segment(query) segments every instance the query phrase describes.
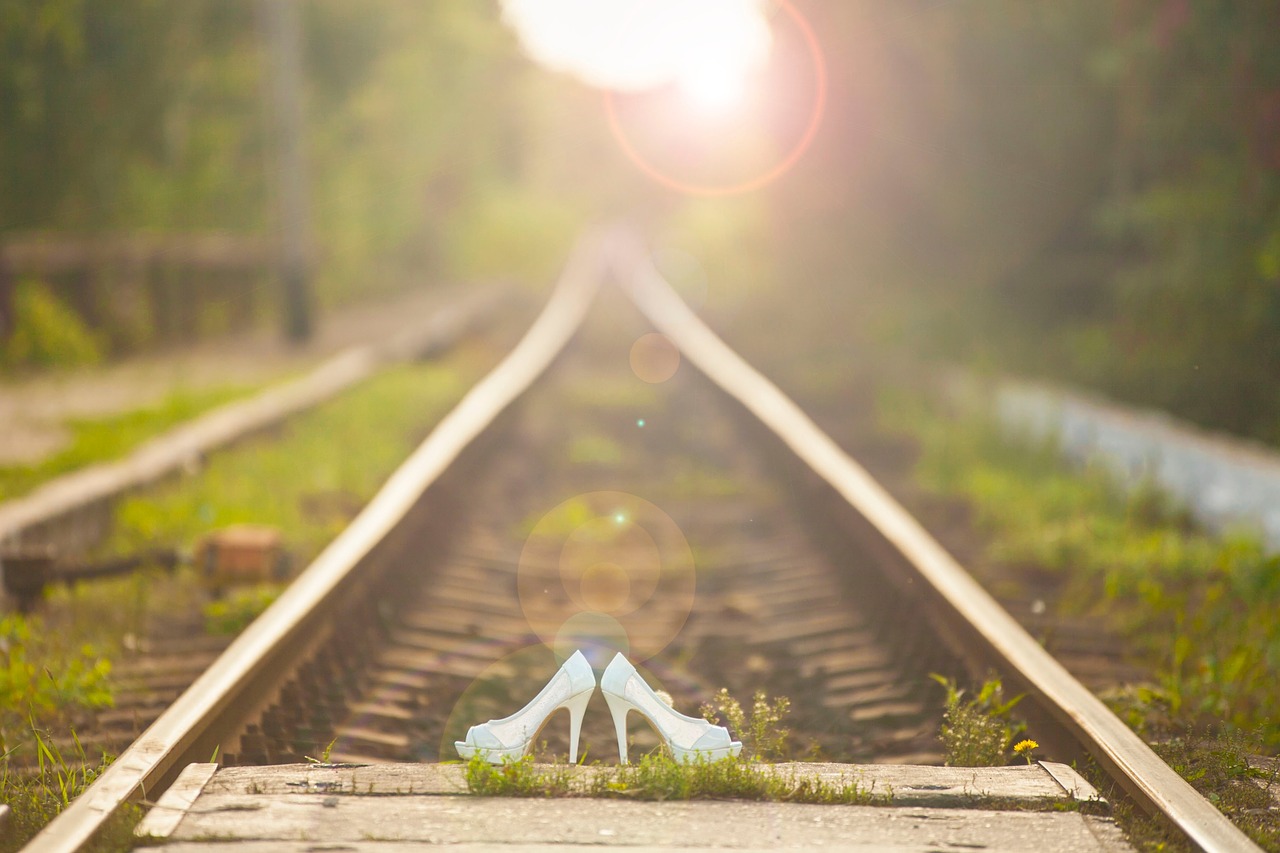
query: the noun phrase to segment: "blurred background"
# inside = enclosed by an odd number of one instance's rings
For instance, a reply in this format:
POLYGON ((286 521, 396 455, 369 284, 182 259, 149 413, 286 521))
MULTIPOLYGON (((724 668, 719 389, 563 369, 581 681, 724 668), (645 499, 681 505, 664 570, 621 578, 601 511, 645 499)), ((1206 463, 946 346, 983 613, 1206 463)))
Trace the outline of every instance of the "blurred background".
POLYGON ((768 332, 770 343, 814 364, 876 349, 1067 381, 1273 443, 1280 440, 1280 116, 1280 2, 1207 0, 792 0, 710 0, 692 23, 634 2, 599 3, 521 0, 0 0, 0 366, 10 376, 126 357, 264 325, 300 342, 338 308, 416 288, 502 279, 546 289, 585 224, 621 218, 641 226, 673 278, 706 286, 701 308, 740 341, 768 332))

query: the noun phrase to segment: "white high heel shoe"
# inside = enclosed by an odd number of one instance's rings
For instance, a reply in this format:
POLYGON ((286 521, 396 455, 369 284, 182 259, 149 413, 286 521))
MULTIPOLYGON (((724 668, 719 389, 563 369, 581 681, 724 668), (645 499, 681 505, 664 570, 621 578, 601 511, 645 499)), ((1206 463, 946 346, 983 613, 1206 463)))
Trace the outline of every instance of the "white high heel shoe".
POLYGON ((454 742, 458 753, 464 759, 470 759, 479 753, 490 764, 498 764, 523 757, 548 718, 560 708, 567 708, 570 718, 570 763, 576 763, 581 723, 592 692, 596 685, 593 669, 579 650, 575 651, 537 695, 521 710, 501 720, 492 720, 470 728, 465 741, 454 742))
POLYGON ((607 667, 601 679, 601 688, 613 718, 619 746, 620 763, 628 763, 626 716, 631 709, 641 713, 665 740, 677 762, 700 759, 715 760, 740 754, 742 743, 732 740, 727 729, 704 720, 680 714, 663 701, 642 678, 631 663, 619 652, 607 667))

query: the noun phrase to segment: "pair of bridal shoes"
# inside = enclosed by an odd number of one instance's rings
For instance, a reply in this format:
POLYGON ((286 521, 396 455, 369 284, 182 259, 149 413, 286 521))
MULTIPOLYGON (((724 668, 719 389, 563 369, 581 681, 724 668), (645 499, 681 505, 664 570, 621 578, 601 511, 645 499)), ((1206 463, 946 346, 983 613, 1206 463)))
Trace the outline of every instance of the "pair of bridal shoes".
MULTIPOLYGON (((465 741, 454 742, 459 755, 466 760, 478 755, 490 763, 498 764, 524 756, 550 715, 561 708, 568 709, 570 718, 570 763, 576 763, 581 724, 590 696, 596 685, 593 671, 581 651, 575 651, 529 704, 511 716, 471 727, 465 741)), ((633 709, 643 715, 665 741, 676 761, 713 760, 740 754, 742 744, 731 739, 726 728, 678 713, 646 683, 631 663, 619 652, 607 667, 599 684, 613 719, 618 741, 620 763, 628 763, 626 716, 633 709)))

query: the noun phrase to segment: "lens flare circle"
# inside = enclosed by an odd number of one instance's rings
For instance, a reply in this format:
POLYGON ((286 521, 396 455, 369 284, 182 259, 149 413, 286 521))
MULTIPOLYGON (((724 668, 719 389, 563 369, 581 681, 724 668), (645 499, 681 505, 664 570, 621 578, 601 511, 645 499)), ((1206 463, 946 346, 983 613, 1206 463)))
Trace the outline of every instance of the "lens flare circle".
POLYGON ((731 184, 703 184, 680 180, 666 173, 647 158, 637 149, 626 134, 618 114, 614 91, 608 89, 604 91, 605 112, 610 129, 623 152, 639 170, 658 183, 671 189, 691 195, 710 197, 738 195, 754 191, 770 184, 792 169, 812 144, 822 123, 826 107, 828 84, 826 62, 820 43, 811 25, 790 0, 778 0, 779 6, 794 22, 808 47, 814 67, 815 89, 814 103, 808 124, 798 141, 787 154, 770 169, 748 180, 731 184))
POLYGON ((648 384, 661 384, 671 379, 679 369, 681 358, 679 350, 669 338, 659 333, 648 333, 637 339, 630 350, 629 359, 631 368, 637 377, 648 384))
POLYGON ((603 491, 586 493, 567 500, 548 512, 530 532, 521 554, 517 577, 517 590, 522 610, 533 634, 548 645, 557 647, 558 638, 587 615, 597 623, 617 624, 634 660, 645 660, 664 649, 682 629, 692 609, 696 585, 694 559, 686 537, 672 518, 651 502, 625 492, 603 491))

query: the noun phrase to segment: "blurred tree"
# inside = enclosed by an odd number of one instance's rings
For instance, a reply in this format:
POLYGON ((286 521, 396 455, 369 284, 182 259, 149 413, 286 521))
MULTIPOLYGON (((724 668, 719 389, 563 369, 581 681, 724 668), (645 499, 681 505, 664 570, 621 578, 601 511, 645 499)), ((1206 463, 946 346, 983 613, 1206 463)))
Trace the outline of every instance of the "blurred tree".
POLYGON ((1131 186, 1118 186, 1102 213, 1110 237, 1135 247, 1134 257, 1115 277, 1116 310, 1110 348, 1116 369, 1104 382, 1123 395, 1172 409, 1190 418, 1275 442, 1280 441, 1280 396, 1274 393, 1275 376, 1280 375, 1280 2, 1268 0, 1243 4, 1216 0, 1133 0, 1135 23, 1115 49, 1118 79, 1137 79, 1143 95, 1133 97, 1138 153, 1130 152, 1131 186))
MULTIPOLYGON (((576 148, 598 152, 606 134, 594 98, 584 112, 582 89, 541 71, 520 57, 513 37, 501 25, 496 3, 467 0, 368 0, 308 0, 302 2, 311 181, 316 232, 319 300, 326 305, 449 275, 510 274, 543 277, 560 263, 575 230, 586 220, 597 186, 563 176, 576 148), (538 255, 538 269, 529 270, 531 251, 538 255), (527 248, 508 253, 505 248, 521 241, 527 248), (560 122, 547 133, 549 116, 560 122)), ((0 232, 33 229, 75 232, 224 230, 263 234, 270 223, 269 132, 263 105, 266 64, 254 0, 0 0, 0 232)), ((206 305, 207 314, 226 313, 223 306, 206 305)))
POLYGON ((966 358, 1093 385, 1134 401, 1165 407, 1201 422, 1280 443, 1280 396, 1272 390, 1280 365, 1280 1, 1094 0, 1067 4, 998 0, 981 3, 863 0, 844 4, 805 3, 828 47, 833 92, 821 142, 794 177, 774 190, 775 247, 798 280, 825 282, 806 302, 785 297, 798 320, 845 330, 798 336, 803 340, 897 341, 929 354, 966 358))

